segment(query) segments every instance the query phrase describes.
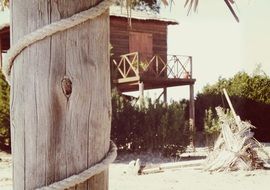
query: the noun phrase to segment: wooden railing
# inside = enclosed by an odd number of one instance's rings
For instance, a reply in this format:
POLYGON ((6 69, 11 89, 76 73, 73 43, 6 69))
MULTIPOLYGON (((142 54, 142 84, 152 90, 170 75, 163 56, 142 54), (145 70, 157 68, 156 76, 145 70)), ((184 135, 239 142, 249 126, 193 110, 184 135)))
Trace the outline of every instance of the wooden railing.
POLYGON ((168 72, 168 78, 192 78, 192 58, 191 56, 181 55, 169 55, 167 56, 168 72))
POLYGON ((138 52, 133 52, 135 53, 131 53, 123 55, 120 56, 120 61, 118 62, 115 60, 113 60, 114 67, 114 71, 119 72, 119 74, 122 76, 117 76, 117 78, 125 78, 139 76, 139 70, 138 72, 139 64, 139 56, 138 52))
POLYGON ((138 52, 126 54, 120 56, 120 60, 118 62, 115 60, 112 61, 114 70, 117 79, 124 78, 134 77, 145 76, 160 78, 178 78, 187 79, 192 78, 192 56, 174 55, 167 55, 167 60, 163 60, 165 56, 155 55, 148 59, 145 57, 141 59, 138 52))

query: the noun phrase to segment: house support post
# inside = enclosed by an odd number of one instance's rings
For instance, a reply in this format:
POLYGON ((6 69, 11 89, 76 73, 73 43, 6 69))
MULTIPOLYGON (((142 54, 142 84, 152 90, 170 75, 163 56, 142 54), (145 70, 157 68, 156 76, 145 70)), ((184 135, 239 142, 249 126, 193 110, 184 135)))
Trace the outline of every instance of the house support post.
POLYGON ((167 87, 163 88, 163 98, 165 105, 167 102, 167 88, 165 88, 167 87))
POLYGON ((189 122, 191 137, 190 145, 194 148, 195 136, 195 111, 194 94, 194 85, 192 85, 194 84, 190 85, 190 95, 189 112, 189 122))
POLYGON ((144 100, 144 83, 143 82, 139 82, 139 100, 140 108, 143 104, 144 100))

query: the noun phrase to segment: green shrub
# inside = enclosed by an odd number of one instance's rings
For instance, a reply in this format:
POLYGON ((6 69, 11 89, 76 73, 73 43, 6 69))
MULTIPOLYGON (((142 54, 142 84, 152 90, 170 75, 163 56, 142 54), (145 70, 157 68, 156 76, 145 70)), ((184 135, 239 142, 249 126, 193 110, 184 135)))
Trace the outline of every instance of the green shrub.
POLYGON ((217 115, 216 117, 215 112, 213 112, 211 107, 207 110, 205 110, 204 125, 204 131, 206 139, 206 145, 209 147, 213 147, 216 140, 221 130, 220 125, 219 126, 217 115))
POLYGON ((6 81, 5 82, 4 76, 0 70, 0 150, 10 151, 10 145, 11 147, 10 140, 10 119, 9 114, 10 116, 9 103, 9 86, 6 81))
POLYGON ((197 95, 195 103, 196 125, 197 130, 201 131, 205 131, 206 134, 209 134, 215 125, 211 123, 210 114, 212 118, 217 114, 212 108, 219 106, 226 108, 229 108, 225 98, 222 92, 222 88, 226 88, 236 112, 240 116, 242 120, 247 120, 251 122, 256 128, 254 130, 256 138, 261 141, 270 141, 270 136, 268 135, 270 131, 269 125, 270 121, 270 117, 266 117, 270 114, 270 78, 261 71, 260 72, 256 71, 251 76, 244 72, 240 72, 231 78, 227 79, 219 78, 218 82, 212 85, 208 85, 204 87, 203 91, 197 95), (205 129, 205 123, 211 127, 205 129), (209 109, 212 109, 211 112, 213 113, 209 113, 209 109))
POLYGON ((145 99, 145 106, 139 107, 123 97, 118 95, 117 93, 113 93, 112 100, 112 107, 113 111, 112 118, 112 137, 122 151, 130 151, 134 152, 145 151, 161 151, 167 155, 174 155, 179 151, 183 151, 189 143, 189 133, 188 120, 186 117, 186 111, 187 103, 172 102, 169 106, 159 102, 154 102, 150 99, 145 99))
POLYGON ((259 102, 267 104, 270 104, 270 79, 267 75, 262 72, 257 71, 252 74, 253 75, 248 75, 248 74, 244 72, 240 72, 236 74, 231 78, 227 79, 223 78, 219 78, 218 82, 212 85, 206 85, 203 89, 203 90, 202 94, 213 95, 220 95, 222 92, 222 88, 226 88, 230 96, 236 96, 241 98, 245 98, 259 102))

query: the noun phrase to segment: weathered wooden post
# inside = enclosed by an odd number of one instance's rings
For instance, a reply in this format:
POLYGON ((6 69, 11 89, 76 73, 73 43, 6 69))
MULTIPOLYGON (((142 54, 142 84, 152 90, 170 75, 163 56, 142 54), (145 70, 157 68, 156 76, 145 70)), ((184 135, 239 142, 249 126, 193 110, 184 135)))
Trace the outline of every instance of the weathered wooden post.
POLYGON ((144 100, 144 84, 141 80, 139 83, 139 103, 140 107, 143 106, 144 100))
MULTIPOLYGON (((82 171, 101 160, 108 151, 110 142, 110 128, 111 106, 109 61, 109 21, 108 10, 101 16, 72 28, 35 43, 24 50, 15 60, 11 75, 11 120, 13 167, 13 190, 25 190, 34 189, 55 182, 82 171)), ((87 9, 97 4, 101 0, 56 0, 52 1, 20 0, 12 0, 10 6, 12 16, 11 23, 12 45, 16 43, 25 35, 41 27, 87 9)), ((88 189, 95 190, 108 190, 108 172, 106 171, 71 189, 84 190, 88 189)))
POLYGON ((167 88, 165 86, 163 89, 163 100, 166 105, 167 102, 167 88))
POLYGON ((191 145, 194 146, 195 146, 195 110, 194 93, 194 85, 192 84, 193 85, 189 85, 190 91, 190 97, 189 114, 189 122, 190 126, 191 138, 191 145))
MULTIPOLYGON (((190 94, 189 92, 190 96, 189 111, 189 120, 191 136, 191 147, 192 145, 194 149, 195 143, 195 131, 196 133, 195 124, 195 110, 194 93, 194 84, 190 84, 189 86, 190 94)), ((191 56, 189 57, 190 61, 190 76, 191 80, 193 78, 192 73, 193 73, 192 62, 192 58, 191 56)))

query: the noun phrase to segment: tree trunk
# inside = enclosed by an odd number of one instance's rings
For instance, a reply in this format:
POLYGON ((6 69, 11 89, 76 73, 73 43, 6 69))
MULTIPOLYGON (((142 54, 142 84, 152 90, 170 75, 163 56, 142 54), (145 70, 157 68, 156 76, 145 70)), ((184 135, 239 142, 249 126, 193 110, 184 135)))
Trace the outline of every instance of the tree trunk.
MULTIPOLYGON (((109 149, 111 106, 109 61, 109 21, 108 10, 103 15, 66 31, 47 38, 27 48, 19 55, 15 61, 12 73, 11 98, 11 117, 13 168, 13 190, 33 189, 55 182, 82 171, 102 159, 109 149), (62 87, 64 78, 72 81, 72 92, 69 98, 63 93, 62 87)), ((34 0, 11 0, 12 25, 12 44, 16 43, 23 36, 43 26, 87 9, 101 0, 44 0, 40 1, 34 0)), ((70 189, 87 190, 103 190, 108 189, 108 170, 98 175, 93 177, 88 181, 70 189)))

